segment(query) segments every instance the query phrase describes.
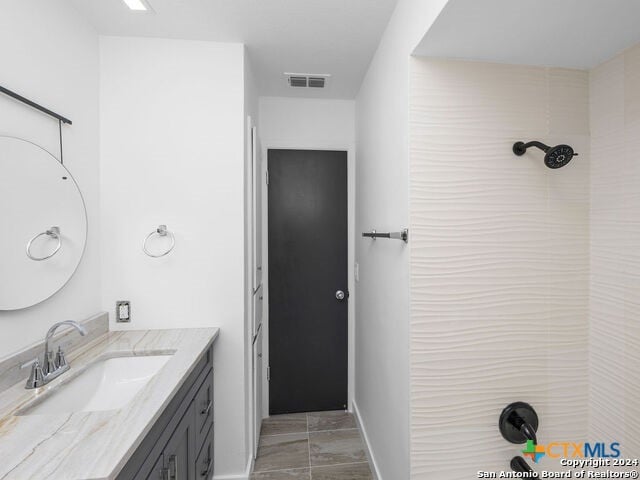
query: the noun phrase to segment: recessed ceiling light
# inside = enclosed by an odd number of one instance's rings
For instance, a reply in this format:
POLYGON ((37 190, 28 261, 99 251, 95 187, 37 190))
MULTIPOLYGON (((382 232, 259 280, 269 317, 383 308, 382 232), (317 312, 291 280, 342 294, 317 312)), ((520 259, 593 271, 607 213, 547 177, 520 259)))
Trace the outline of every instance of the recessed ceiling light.
POLYGON ((145 11, 149 10, 149 6, 142 0, 123 0, 126 5, 132 10, 137 11, 145 11))

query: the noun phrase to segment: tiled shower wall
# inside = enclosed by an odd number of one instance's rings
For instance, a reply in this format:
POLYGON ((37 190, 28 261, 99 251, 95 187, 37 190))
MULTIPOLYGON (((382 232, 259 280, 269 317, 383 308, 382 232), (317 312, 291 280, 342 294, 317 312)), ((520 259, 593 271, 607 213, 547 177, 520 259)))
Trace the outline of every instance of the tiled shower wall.
POLYGON ((586 439, 588 431, 588 353, 589 227, 589 75, 581 71, 413 58, 411 66, 410 108, 411 354, 411 479, 464 480, 475 477, 478 470, 508 470, 509 460, 523 448, 504 441, 497 427, 500 411, 511 401, 526 401, 535 406, 540 417, 539 442, 586 439), (552 171, 544 166, 542 152, 532 149, 523 157, 516 157, 511 150, 515 140, 571 144, 580 155, 565 168, 552 171))
POLYGON ((590 437, 595 440, 620 442, 623 457, 636 458, 640 456, 640 267, 640 46, 636 46, 590 72, 591 95, 592 169, 591 196, 591 257, 590 428, 590 437))

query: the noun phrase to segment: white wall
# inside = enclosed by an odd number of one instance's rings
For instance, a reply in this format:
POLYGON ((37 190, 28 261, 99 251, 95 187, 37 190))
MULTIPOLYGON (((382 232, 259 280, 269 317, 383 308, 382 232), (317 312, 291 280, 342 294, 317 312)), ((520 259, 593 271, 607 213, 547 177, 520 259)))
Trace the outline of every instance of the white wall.
POLYGON ((356 99, 356 147, 358 154, 356 178, 356 260, 359 264, 360 278, 356 291, 356 346, 355 403, 378 474, 384 480, 405 479, 409 476, 409 250, 402 242, 381 240, 374 242, 361 238, 360 233, 371 229, 396 231, 409 224, 408 169, 408 114, 409 56, 447 0, 400 0, 379 45, 356 99))
POLYGON ((246 470, 247 455, 245 441, 245 274, 242 267, 245 259, 244 190, 244 50, 242 45, 159 39, 100 37, 100 92, 102 259, 102 306, 113 313, 116 299, 132 301, 132 324, 110 324, 114 329, 144 329, 216 326, 222 330, 215 349, 216 457, 216 475, 241 474, 246 470), (157 259, 146 257, 141 248, 143 238, 159 224, 166 224, 176 237, 176 247, 170 255, 157 259))
POLYGON ((640 368, 640 253, 640 162, 638 158, 640 135, 640 44, 626 51, 590 72, 592 152, 591 187, 591 229, 590 380, 590 441, 620 441, 623 458, 637 458, 640 454, 640 384, 637 379, 640 368))
MULTIPOLYGON (((62 290, 45 302, 20 311, 0 312, 0 357, 6 356, 32 343, 42 340, 49 326, 54 322, 69 319, 81 320, 95 314, 100 308, 99 285, 98 154, 98 35, 79 15, 74 9, 63 2, 51 2, 43 0, 1 0, 0 5, 0 42, 2 46, 1 85, 72 119, 73 125, 64 127, 64 156, 65 164, 78 183, 86 203, 89 229, 85 254, 76 273, 62 290)), ((57 121, 39 112, 2 95, 0 99, 0 134, 20 137, 39 144, 59 158, 58 131, 57 121)))
MULTIPOLYGON (((355 198, 355 133, 354 102, 349 100, 329 100, 304 98, 260 97, 260 114, 259 133, 262 149, 263 169, 267 169, 267 149, 299 149, 340 150, 347 151, 349 198, 348 196, 349 274, 348 279, 350 292, 354 292, 353 266, 354 262, 355 198)), ((264 358, 268 360, 268 240, 267 236, 268 214, 267 189, 263 187, 263 260, 263 280, 265 297, 263 319, 264 358)), ((353 399, 354 347, 354 327, 355 295, 351 296, 349 306, 349 400, 353 399)), ((268 417, 268 388, 266 370, 269 362, 264 362, 263 414, 268 417)))
MULTIPOLYGON (((422 59, 412 60, 410 123, 411 302, 411 479, 464 480, 476 475, 477 470, 494 471, 509 470, 509 461, 523 449, 504 441, 496 424, 504 407, 517 400, 533 404, 541 420, 537 435, 541 445, 557 439, 585 439, 587 434, 588 399, 589 172, 588 73, 584 71, 422 59), (551 145, 567 143, 580 155, 562 169, 551 170, 543 164, 544 153, 533 148, 520 158, 512 153, 513 142, 535 140, 551 145), (474 448, 460 455, 460 440, 474 448)), ((548 457, 541 461, 540 469, 554 470, 548 457)))

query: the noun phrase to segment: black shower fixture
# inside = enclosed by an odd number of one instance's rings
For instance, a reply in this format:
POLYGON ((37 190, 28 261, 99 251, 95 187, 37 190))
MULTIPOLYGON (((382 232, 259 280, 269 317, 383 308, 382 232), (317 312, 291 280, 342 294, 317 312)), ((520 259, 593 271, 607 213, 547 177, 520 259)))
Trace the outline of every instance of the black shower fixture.
POLYGON ((525 154, 526 150, 530 147, 535 147, 540 149, 545 152, 544 162, 548 168, 555 169, 563 167, 569 163, 573 157, 578 155, 571 146, 563 144, 552 147, 550 147, 538 141, 532 141, 527 143, 521 142, 516 142, 513 146, 513 150, 514 154, 521 156, 525 154))
POLYGON ((511 459, 510 465, 513 471, 522 473, 529 472, 533 472, 533 470, 528 464, 524 458, 520 456, 516 456, 511 459))
POLYGON ((499 419, 499 429, 505 439, 510 442, 516 444, 522 444, 530 440, 537 444, 537 433, 539 422, 537 414, 532 406, 524 402, 515 402, 508 405, 502 412, 499 419))

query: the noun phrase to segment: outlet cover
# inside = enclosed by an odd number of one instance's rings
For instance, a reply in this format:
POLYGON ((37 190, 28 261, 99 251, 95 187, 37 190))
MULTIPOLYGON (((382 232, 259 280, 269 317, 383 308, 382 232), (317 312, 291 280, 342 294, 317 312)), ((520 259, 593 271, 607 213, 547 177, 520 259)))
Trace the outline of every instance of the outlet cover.
POLYGON ((127 323, 131 322, 131 310, 130 301, 116 301, 116 323, 127 323))

